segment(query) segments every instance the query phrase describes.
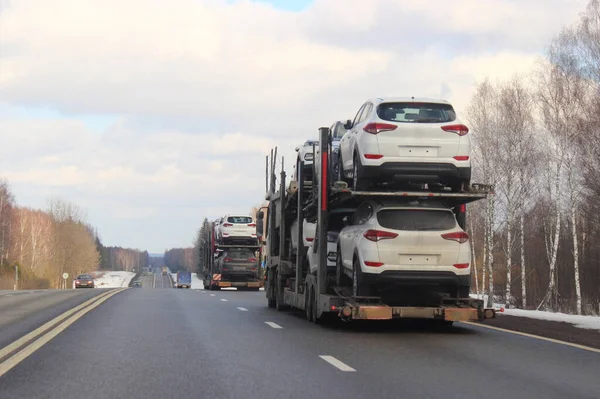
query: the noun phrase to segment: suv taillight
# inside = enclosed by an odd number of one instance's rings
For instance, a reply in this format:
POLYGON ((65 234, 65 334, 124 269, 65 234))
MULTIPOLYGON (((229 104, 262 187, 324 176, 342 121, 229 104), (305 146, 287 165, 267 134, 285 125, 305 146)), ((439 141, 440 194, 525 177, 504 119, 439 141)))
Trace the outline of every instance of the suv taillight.
POLYGON ((368 133, 373 134, 377 134, 382 132, 396 130, 397 126, 393 124, 381 123, 369 123, 362 129, 368 133))
POLYGON ((234 225, 230 223, 225 223, 224 222, 223 227, 231 227, 234 225))
POLYGON ((396 238, 398 235, 397 233, 387 232, 389 231, 384 231, 369 229, 363 235, 365 238, 371 241, 378 242, 379 240, 396 238))
POLYGON ((250 223, 252 224, 248 224, 248 227, 256 227, 256 224, 254 223, 250 223))
POLYGON ((448 125, 440 127, 444 130, 444 131, 457 134, 460 136, 462 136, 466 135, 469 131, 468 127, 466 125, 460 124, 456 124, 454 125, 448 125))
POLYGON ((234 259, 227 257, 222 260, 225 262, 230 262, 234 259))
POLYGON ((444 239, 458 242, 460 244, 467 242, 469 239, 469 235, 465 232, 454 232, 452 233, 448 233, 440 235, 444 238, 444 239))

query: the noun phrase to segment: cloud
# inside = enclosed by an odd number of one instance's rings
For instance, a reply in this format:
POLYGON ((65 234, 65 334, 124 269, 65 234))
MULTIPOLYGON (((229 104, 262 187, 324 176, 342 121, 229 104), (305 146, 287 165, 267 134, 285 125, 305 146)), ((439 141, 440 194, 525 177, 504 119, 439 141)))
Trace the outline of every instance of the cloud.
POLYGON ((9 177, 20 199, 28 204, 41 203, 47 195, 61 195, 83 205, 110 243, 146 247, 155 252, 169 246, 187 244, 203 215, 214 217, 226 211, 244 212, 264 198, 264 155, 276 144, 290 174, 295 154, 293 148, 308 138, 317 138, 317 128, 353 117, 366 98, 402 95, 446 97, 461 111, 465 109, 476 82, 486 76, 503 79, 517 72, 527 72, 562 25, 573 22, 584 8, 586 0, 465 0, 435 3, 418 0, 317 0, 297 13, 254 1, 198 0, 172 0, 167 7, 159 0, 78 0, 19 0, 6 4, 0 14, 0 174, 9 177))

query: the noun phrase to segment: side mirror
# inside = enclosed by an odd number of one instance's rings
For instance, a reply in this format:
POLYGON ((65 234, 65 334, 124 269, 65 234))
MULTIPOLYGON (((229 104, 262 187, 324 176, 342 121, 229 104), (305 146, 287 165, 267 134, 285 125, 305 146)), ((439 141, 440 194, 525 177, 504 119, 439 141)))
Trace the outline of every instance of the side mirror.
POLYGON ((352 122, 351 120, 347 120, 344 125, 344 127, 347 131, 348 130, 352 128, 352 122))
POLYGON ((263 235, 264 222, 263 218, 261 218, 256 220, 256 234, 259 239, 260 242, 260 239, 263 235))
POLYGON ((261 220, 261 222, 264 218, 264 212, 262 211, 258 211, 256 214, 256 216, 257 220, 261 220))
POLYGON ((342 223, 344 227, 350 225, 350 223, 348 217, 349 216, 346 216, 342 218, 342 223))
POLYGON ((300 146, 296 146, 295 149, 296 152, 298 152, 300 148, 300 146))

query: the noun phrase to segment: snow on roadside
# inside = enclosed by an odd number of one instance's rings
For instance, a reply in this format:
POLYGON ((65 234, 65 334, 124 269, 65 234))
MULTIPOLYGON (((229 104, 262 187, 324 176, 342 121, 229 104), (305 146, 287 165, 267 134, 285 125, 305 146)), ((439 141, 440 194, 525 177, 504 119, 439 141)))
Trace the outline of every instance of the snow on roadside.
POLYGON ((90 273, 94 276, 95 284, 95 288, 111 288, 128 287, 131 281, 134 277, 135 273, 131 272, 119 271, 111 271, 109 272, 94 272, 90 273))
MULTIPOLYGON (((543 311, 516 309, 505 309, 504 304, 494 303, 494 308, 504 308, 502 314, 519 317, 524 317, 534 319, 558 322, 563 322, 571 324, 575 327, 585 329, 594 329, 600 331, 600 316, 583 316, 543 311)), ((471 298, 479 299, 482 297, 475 294, 470 294, 471 298)), ((487 295, 483 298, 486 304, 487 301, 487 295)))

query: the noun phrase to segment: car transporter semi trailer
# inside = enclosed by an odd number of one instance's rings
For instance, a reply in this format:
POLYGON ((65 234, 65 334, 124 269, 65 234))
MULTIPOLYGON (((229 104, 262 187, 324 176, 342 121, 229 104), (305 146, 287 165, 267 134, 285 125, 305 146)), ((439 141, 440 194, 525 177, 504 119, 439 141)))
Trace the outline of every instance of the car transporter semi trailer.
POLYGON ((327 228, 330 213, 355 207, 361 199, 382 197, 403 200, 417 199, 421 200, 434 199, 441 201, 454 211, 458 223, 464 230, 467 203, 487 198, 493 189, 489 186, 473 184, 468 193, 457 193, 422 191, 352 191, 342 181, 330 186, 328 172, 332 170, 330 163, 330 140, 328 128, 321 128, 319 144, 320 169, 318 181, 313 181, 312 188, 305 190, 302 175, 287 188, 283 160, 278 192, 276 188, 275 160, 271 160, 271 167, 267 177, 267 192, 268 207, 261 208, 257 213, 257 235, 264 244, 266 253, 265 288, 268 306, 280 310, 290 307, 304 311, 307 319, 316 323, 328 317, 338 317, 344 320, 386 320, 400 318, 430 319, 449 324, 455 321, 479 321, 495 317, 495 309, 485 309, 483 300, 468 298, 442 298, 436 306, 406 306, 388 305, 379 297, 354 297, 336 284, 335 277, 327 274, 327 228), (303 237, 302 222, 305 218, 317 222, 317 232, 314 243, 319 261, 316 274, 310 274, 305 262, 306 248, 293 254, 291 247, 290 229, 293 221, 297 220, 298 237, 303 237), (267 232, 262 236, 265 223, 267 232))
POLYGON ((216 242, 214 227, 212 223, 204 232, 201 242, 199 257, 199 275, 203 281, 204 289, 213 290, 219 290, 222 288, 228 288, 235 287, 241 290, 253 290, 257 291, 264 286, 264 280, 261 275, 260 260, 260 256, 257 258, 255 266, 256 274, 253 278, 244 277, 242 280, 216 269, 215 255, 222 251, 234 249, 248 249, 255 252, 261 250, 261 245, 222 245, 216 242))

